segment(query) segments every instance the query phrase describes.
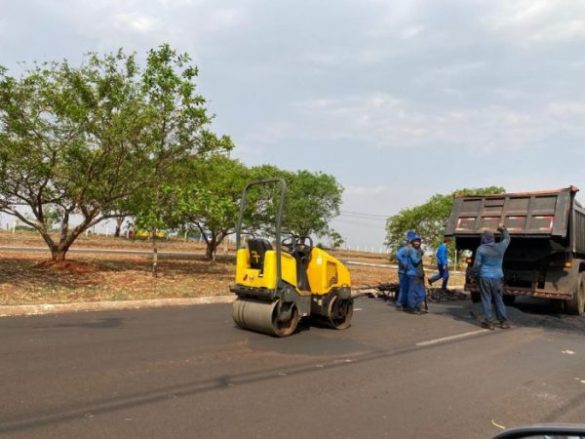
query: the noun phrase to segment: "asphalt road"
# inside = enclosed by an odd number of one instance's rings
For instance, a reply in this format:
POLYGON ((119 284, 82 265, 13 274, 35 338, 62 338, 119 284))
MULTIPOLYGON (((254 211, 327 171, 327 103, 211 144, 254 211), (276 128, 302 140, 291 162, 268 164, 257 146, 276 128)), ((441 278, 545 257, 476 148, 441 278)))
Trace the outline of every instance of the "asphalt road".
POLYGON ((431 305, 431 314, 417 316, 400 313, 379 299, 359 298, 352 328, 342 332, 308 325, 292 337, 279 339, 234 328, 228 304, 134 311, 117 311, 0 319, 0 437, 19 438, 343 438, 454 438, 490 438, 504 427, 541 422, 585 422, 585 325, 582 318, 546 315, 547 310, 530 304, 509 312, 516 326, 510 330, 485 331, 477 326, 465 301, 431 305))

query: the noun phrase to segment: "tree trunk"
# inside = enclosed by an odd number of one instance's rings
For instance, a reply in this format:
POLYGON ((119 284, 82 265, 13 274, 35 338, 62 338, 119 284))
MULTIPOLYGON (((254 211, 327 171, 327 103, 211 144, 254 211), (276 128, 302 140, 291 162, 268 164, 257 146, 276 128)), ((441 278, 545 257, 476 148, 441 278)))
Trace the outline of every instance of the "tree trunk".
POLYGON ((68 248, 64 249, 60 248, 54 248, 56 249, 51 249, 51 251, 52 261, 57 262, 63 262, 66 258, 66 254, 68 250, 68 248))
POLYGON ((153 278, 158 276, 158 251, 156 235, 154 230, 153 229, 152 236, 153 260, 152 271, 153 278))
POLYGON ((216 252, 218 243, 215 236, 212 236, 212 238, 206 241, 206 259, 210 260, 211 261, 215 261, 216 259, 216 252))
POLYGON ((120 216, 116 217, 116 226, 115 230, 114 237, 118 238, 120 237, 121 229, 125 219, 125 216, 120 216))
MULTIPOLYGON (((206 257, 208 260, 215 261, 216 259, 217 250, 220 245, 224 240, 227 235, 224 231, 221 231, 216 234, 212 233, 211 239, 206 241, 207 248, 206 249, 206 257)), ((226 252, 227 254, 227 249, 226 252)))
POLYGON ((206 252, 206 259, 213 261, 215 261, 216 250, 210 240, 210 242, 207 243, 206 252))

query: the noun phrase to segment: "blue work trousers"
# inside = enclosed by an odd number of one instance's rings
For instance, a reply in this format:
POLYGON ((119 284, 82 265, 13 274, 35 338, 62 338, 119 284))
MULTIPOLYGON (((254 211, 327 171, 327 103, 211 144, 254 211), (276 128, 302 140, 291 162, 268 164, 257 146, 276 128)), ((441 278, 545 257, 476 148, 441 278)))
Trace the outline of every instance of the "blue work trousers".
POLYGON ((496 315, 499 321, 503 321, 507 320, 505 306, 503 302, 503 279, 497 279, 480 277, 479 282, 480 295, 484 314, 486 320, 493 321, 492 302, 495 306, 496 315))
POLYGON ((441 288, 446 291, 449 278, 449 271, 448 266, 437 265, 438 271, 438 273, 433 276, 429 278, 430 282, 433 283, 440 279, 442 279, 442 284, 441 288))
POLYGON ((395 304, 402 306, 404 309, 407 305, 407 301, 409 285, 409 280, 408 276, 404 273, 399 273, 399 292, 398 297, 395 304))
POLYGON ((414 276, 407 276, 409 285, 408 287, 407 302, 407 309, 413 309, 419 307, 423 303, 425 298, 426 292, 424 285, 424 280, 422 277, 414 276))

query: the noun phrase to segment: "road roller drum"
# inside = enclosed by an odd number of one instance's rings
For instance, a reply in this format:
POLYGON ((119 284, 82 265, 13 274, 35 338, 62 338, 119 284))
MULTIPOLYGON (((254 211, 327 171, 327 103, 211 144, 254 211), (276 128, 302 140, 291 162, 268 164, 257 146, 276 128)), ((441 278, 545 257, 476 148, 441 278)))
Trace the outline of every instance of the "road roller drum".
POLYGON ((262 302, 246 299, 236 299, 233 304, 233 318, 236 324, 241 328, 277 336, 281 337, 291 335, 296 330, 299 320, 299 315, 295 306, 291 304, 283 319, 283 312, 280 312, 281 308, 281 303, 277 301, 271 303, 267 302, 262 302))

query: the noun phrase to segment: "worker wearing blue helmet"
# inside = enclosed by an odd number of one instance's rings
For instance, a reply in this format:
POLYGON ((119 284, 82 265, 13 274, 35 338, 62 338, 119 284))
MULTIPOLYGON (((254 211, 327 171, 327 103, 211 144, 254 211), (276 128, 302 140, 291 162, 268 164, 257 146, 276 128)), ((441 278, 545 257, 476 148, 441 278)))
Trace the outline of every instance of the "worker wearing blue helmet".
POLYGON ((407 274, 408 264, 408 260, 407 253, 411 246, 410 240, 417 234, 413 231, 407 231, 406 237, 401 246, 397 251, 395 256, 398 264, 399 290, 395 305, 399 309, 404 309, 407 307, 408 287, 408 278, 407 274))
POLYGON ((412 246, 407 253, 407 265, 408 290, 406 311, 412 313, 419 314, 423 313, 422 306, 426 295, 426 291, 424 285, 424 276, 423 257, 424 253, 421 247, 421 237, 415 233, 410 240, 412 246))

